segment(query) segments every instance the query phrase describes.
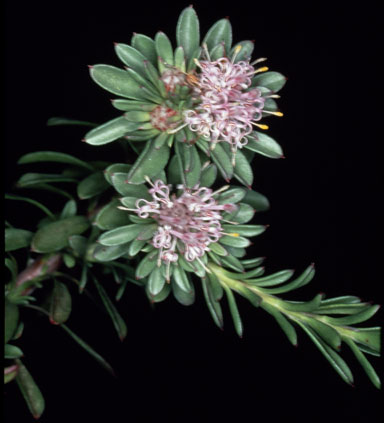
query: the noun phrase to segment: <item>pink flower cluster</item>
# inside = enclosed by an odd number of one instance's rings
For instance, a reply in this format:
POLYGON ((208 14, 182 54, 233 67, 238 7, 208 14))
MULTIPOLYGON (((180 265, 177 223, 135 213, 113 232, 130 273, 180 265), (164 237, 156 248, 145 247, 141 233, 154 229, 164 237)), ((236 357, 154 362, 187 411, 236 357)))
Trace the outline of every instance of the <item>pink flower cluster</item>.
POLYGON ((183 255, 188 262, 200 259, 209 249, 209 244, 217 242, 223 234, 221 224, 222 217, 220 212, 233 210, 235 206, 231 204, 220 205, 214 197, 219 192, 227 187, 214 192, 209 188, 197 186, 190 190, 183 185, 176 186, 183 193, 178 197, 174 194, 170 195, 171 185, 164 184, 160 179, 152 183, 148 179, 152 186, 149 190, 153 201, 148 201, 144 199, 138 199, 134 211, 143 219, 150 217, 158 222, 158 227, 151 242, 153 246, 159 250, 158 263, 164 262, 169 264, 178 260, 179 254, 183 255))
POLYGON ((189 128, 213 142, 212 149, 217 142, 222 141, 228 142, 231 146, 232 152, 236 152, 237 148, 242 148, 247 142, 246 136, 252 132, 252 123, 261 119, 265 100, 261 95, 261 91, 256 88, 250 89, 252 78, 256 71, 252 65, 246 61, 234 62, 224 57, 214 61, 202 61, 197 63, 201 70, 197 77, 199 81, 194 88, 194 95, 202 102, 193 110, 184 111, 184 121, 188 124, 189 128))

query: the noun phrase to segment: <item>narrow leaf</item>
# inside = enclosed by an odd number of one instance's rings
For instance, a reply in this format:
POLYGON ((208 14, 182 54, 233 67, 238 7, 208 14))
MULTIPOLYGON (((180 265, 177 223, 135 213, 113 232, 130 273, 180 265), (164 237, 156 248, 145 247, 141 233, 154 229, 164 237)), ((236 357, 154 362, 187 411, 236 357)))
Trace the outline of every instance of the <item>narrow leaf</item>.
POLYGON ((106 309, 112 320, 114 326, 119 337, 121 341, 126 337, 127 333, 127 328, 125 323, 114 305, 107 294, 103 287, 96 278, 93 278, 94 282, 96 286, 101 299, 106 309))
POLYGON ((18 371, 17 375, 15 379, 22 394, 25 400, 30 411, 35 419, 38 419, 42 414, 44 410, 45 406, 45 402, 42 394, 36 383, 30 373, 25 366, 20 360, 16 360, 16 364, 18 365, 18 371))

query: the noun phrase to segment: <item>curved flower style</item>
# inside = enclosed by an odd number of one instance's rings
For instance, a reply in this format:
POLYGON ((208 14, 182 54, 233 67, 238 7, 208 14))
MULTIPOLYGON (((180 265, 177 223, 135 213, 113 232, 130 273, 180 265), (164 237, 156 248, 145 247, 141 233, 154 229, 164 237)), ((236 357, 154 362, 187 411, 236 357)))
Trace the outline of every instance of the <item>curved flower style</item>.
MULTIPOLYGON (((90 67, 91 76, 98 85, 121 98, 112 100, 113 106, 125 114, 91 130, 85 136, 84 141, 93 145, 102 145, 122 138, 136 151, 135 142, 144 141, 162 149, 161 153, 168 156, 173 145, 178 141, 195 146, 212 160, 225 180, 230 180, 233 176, 246 186, 252 185, 252 171, 245 163, 247 156, 237 150, 244 148, 272 158, 282 158, 282 151, 277 142, 270 137, 253 129, 269 129, 260 120, 271 115, 281 116, 274 99, 279 97, 276 93, 284 86, 286 78, 278 72, 270 72, 267 67, 253 68, 256 64, 267 59, 263 58, 250 62, 254 46, 252 41, 245 40, 232 47, 232 29, 228 19, 221 19, 213 25, 201 42, 198 19, 194 9, 190 7, 181 12, 176 31, 177 46, 175 50, 166 34, 158 32, 153 40, 142 34, 133 34, 131 45, 119 43, 114 44, 116 53, 125 66, 125 70, 112 66, 99 64, 90 67), (240 163, 235 172, 236 162, 240 163), (242 170, 246 165, 247 171, 242 170)), ((146 174, 153 179, 163 170, 167 160, 157 162, 146 174)), ((139 155, 138 162, 144 162, 143 156, 139 155)), ((178 155, 177 147, 174 154, 178 155)))
MULTIPOLYGON (((253 77, 256 73, 267 71, 267 66, 255 70, 252 65, 266 60, 262 58, 251 63, 243 60, 235 63, 236 57, 242 48, 240 44, 235 50, 231 60, 225 57, 210 62, 209 51, 205 49, 208 60, 200 62, 196 60, 197 65, 201 70, 194 85, 193 95, 199 103, 194 109, 184 111, 184 119, 190 129, 211 142, 211 149, 214 149, 217 142, 222 141, 229 143, 233 154, 233 165, 237 148, 241 148, 249 142, 246 136, 251 134, 253 130, 253 125, 263 129, 268 129, 267 125, 255 123, 262 118, 265 101, 269 98, 277 98, 275 94, 270 94, 263 97, 260 89, 251 86, 253 77)), ((264 111, 282 117, 282 112, 264 111)))
POLYGON ((125 196, 120 199, 121 205, 113 203, 106 208, 105 213, 112 213, 117 208, 129 212, 128 217, 132 224, 119 226, 103 233, 99 238, 99 246, 95 254, 95 259, 104 261, 126 256, 130 258, 144 252, 136 269, 136 279, 144 279, 150 297, 157 299, 166 282, 180 288, 187 295, 192 295, 192 283, 188 275, 189 271, 203 278, 209 270, 207 266, 209 260, 234 270, 243 268, 238 258, 245 256, 245 248, 251 244, 248 238, 259 235, 265 231, 266 225, 248 225, 255 212, 254 206, 262 211, 264 201, 260 195, 240 187, 225 186, 216 190, 196 184, 192 189, 183 184, 174 184, 175 192, 172 192, 172 184, 167 184, 161 179, 157 179, 153 182, 147 177, 145 178, 151 187, 144 191, 141 186, 124 183, 124 173, 119 173, 112 177, 112 183, 117 190, 125 196))
MULTIPOLYGON (((119 208, 136 212, 143 219, 150 217, 156 221, 159 226, 154 234, 151 242, 154 247, 159 249, 158 264, 176 262, 181 253, 189 263, 196 260, 202 264, 200 258, 209 250, 209 245, 218 241, 225 234, 221 225, 223 220, 222 211, 232 212, 237 206, 231 204, 219 204, 215 197, 220 192, 227 190, 228 185, 214 192, 209 188, 195 186, 192 190, 181 184, 176 187, 182 192, 177 198, 174 193, 170 198, 170 186, 165 184, 160 179, 153 183, 149 182, 152 187, 149 191, 153 201, 142 199, 136 200, 136 209, 119 208)), ((238 236, 238 233, 231 233, 230 236, 238 236)))

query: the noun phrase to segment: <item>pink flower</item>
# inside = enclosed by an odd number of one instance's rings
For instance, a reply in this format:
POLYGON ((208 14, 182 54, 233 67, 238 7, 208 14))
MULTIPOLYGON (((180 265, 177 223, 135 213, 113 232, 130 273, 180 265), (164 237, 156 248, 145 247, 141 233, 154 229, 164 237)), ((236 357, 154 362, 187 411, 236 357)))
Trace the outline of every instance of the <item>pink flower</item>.
POLYGON ((164 184, 161 180, 157 180, 153 183, 148 179, 151 187, 148 191, 152 197, 152 202, 141 198, 136 201, 136 209, 127 209, 135 212, 140 217, 144 219, 150 217, 158 223, 158 227, 152 238, 151 243, 155 248, 159 249, 158 264, 164 263, 169 264, 178 260, 180 254, 188 261, 199 260, 208 250, 211 243, 217 242, 223 234, 221 224, 223 211, 233 211, 235 206, 231 204, 218 204, 215 195, 229 187, 224 187, 214 192, 208 188, 196 186, 192 189, 187 188, 183 185, 178 185, 176 189, 181 190, 181 195, 170 194, 171 185, 164 184))
MULTIPOLYGON (((190 129, 212 142, 212 150, 218 142, 226 142, 230 144, 233 155, 248 142, 246 136, 252 132, 254 125, 267 130, 267 125, 261 125, 256 123, 261 119, 265 100, 259 88, 251 88, 252 78, 256 73, 269 69, 265 67, 256 70, 248 61, 233 62, 240 48, 239 48, 230 61, 226 56, 214 61, 206 60, 201 62, 196 61, 201 71, 197 76, 198 82, 194 85, 193 92, 195 99, 199 101, 198 107, 184 111, 184 121, 190 129)), ((252 64, 259 62, 265 59, 259 59, 252 64)))

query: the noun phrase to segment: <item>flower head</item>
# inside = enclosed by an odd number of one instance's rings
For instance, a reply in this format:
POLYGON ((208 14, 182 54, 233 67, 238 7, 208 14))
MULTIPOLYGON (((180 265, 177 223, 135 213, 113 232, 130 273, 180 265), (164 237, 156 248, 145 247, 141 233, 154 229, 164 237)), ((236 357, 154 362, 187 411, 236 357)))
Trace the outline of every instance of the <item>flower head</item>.
POLYGON ((209 250, 209 245, 218 241, 224 234, 221 224, 223 218, 222 213, 232 211, 237 207, 232 204, 219 204, 215 196, 228 187, 214 192, 209 188, 196 186, 192 189, 187 188, 183 185, 177 185, 178 190, 182 193, 178 196, 174 194, 170 195, 170 185, 166 185, 163 181, 157 180, 153 183, 148 180, 152 186, 148 191, 152 198, 152 202, 142 198, 135 201, 136 209, 129 209, 135 212, 140 218, 145 219, 149 217, 156 221, 158 226, 151 241, 152 245, 159 250, 158 259, 158 264, 176 262, 181 254, 189 262, 200 259, 209 250))
POLYGON ((255 70, 253 64, 266 59, 260 59, 252 63, 243 60, 236 63, 235 59, 241 47, 235 50, 231 60, 225 56, 211 62, 207 49, 205 49, 208 60, 201 61, 195 60, 201 72, 197 75, 198 81, 194 86, 194 96, 198 103, 196 108, 184 111, 184 120, 192 131, 196 132, 211 142, 211 150, 215 147, 216 143, 222 141, 229 143, 234 156, 238 147, 242 148, 249 140, 245 137, 253 132, 253 125, 265 130, 267 126, 256 123, 261 119, 266 99, 259 88, 252 87, 252 79, 255 74, 268 70, 267 66, 255 70))

